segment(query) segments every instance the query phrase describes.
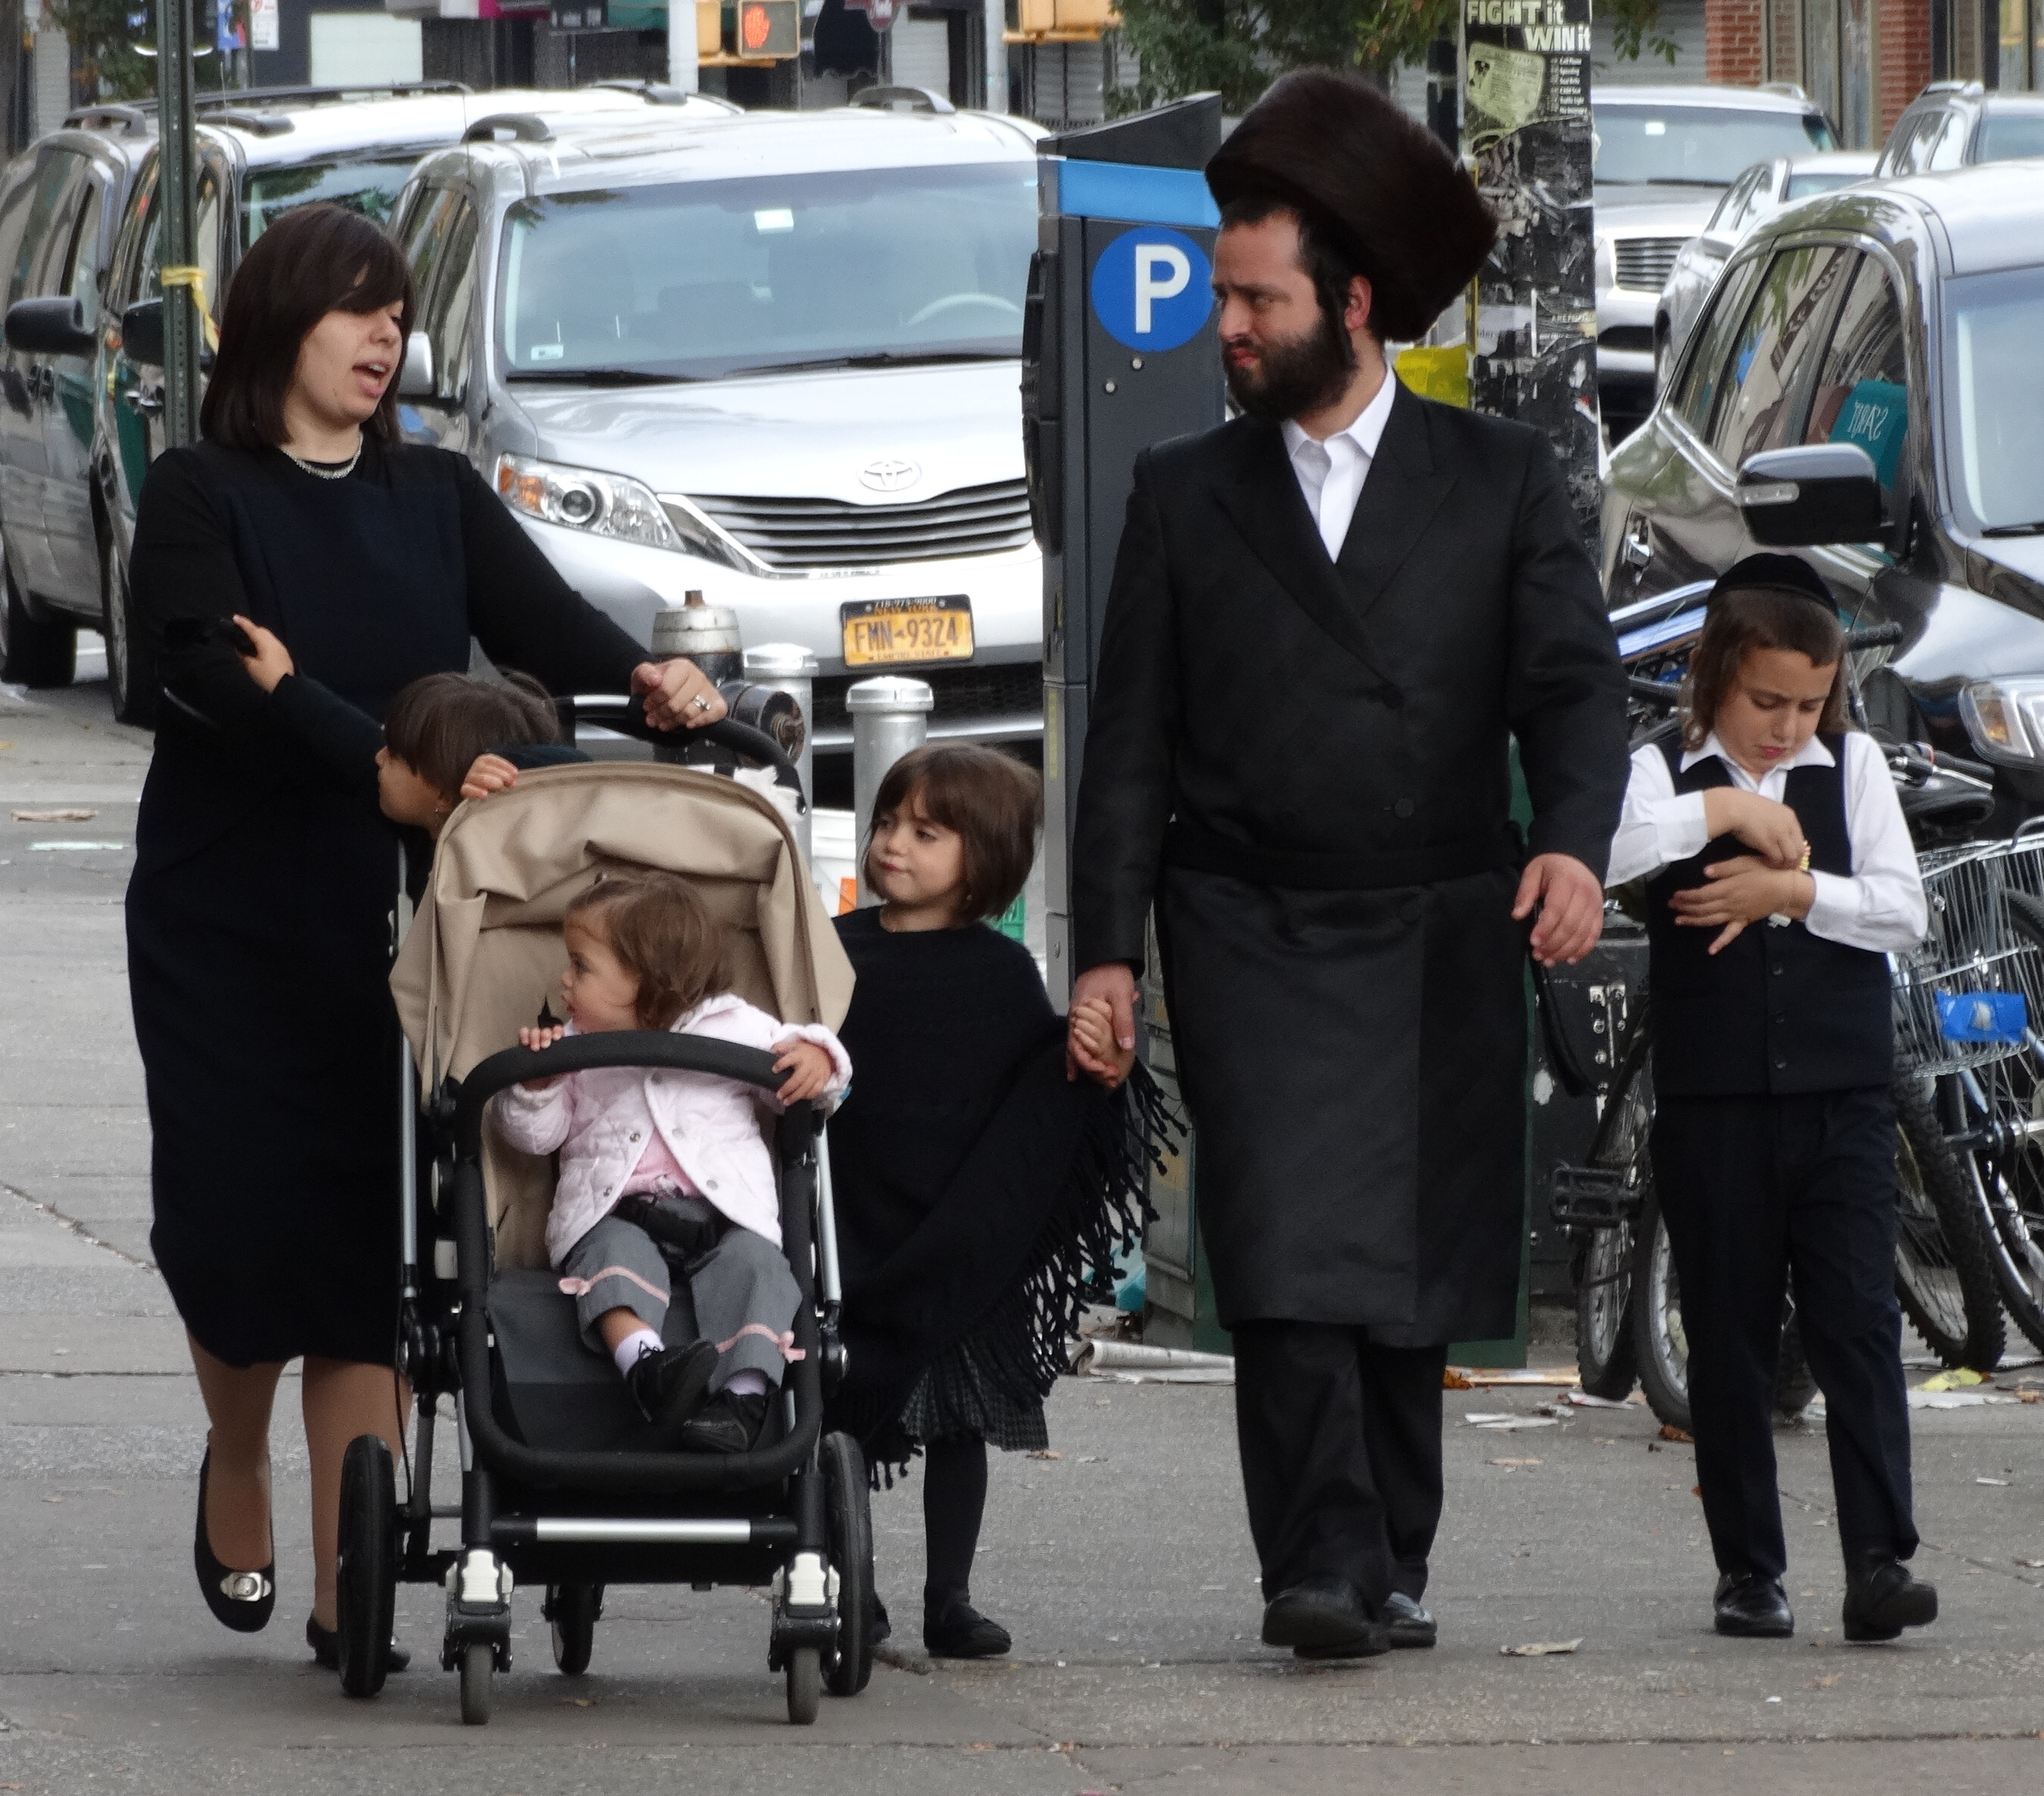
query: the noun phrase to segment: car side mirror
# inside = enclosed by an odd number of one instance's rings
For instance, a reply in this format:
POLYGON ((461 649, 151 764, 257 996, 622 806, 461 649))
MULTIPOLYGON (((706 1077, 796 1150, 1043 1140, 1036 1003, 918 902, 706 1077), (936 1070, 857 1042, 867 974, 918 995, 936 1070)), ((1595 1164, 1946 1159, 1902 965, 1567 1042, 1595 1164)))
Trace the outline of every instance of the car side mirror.
POLYGON ((1741 466, 1733 496, 1751 537, 1763 546, 1785 548, 1873 541, 1881 537, 1885 525, 1882 493, 1873 461, 1865 449, 1854 443, 1831 443, 1795 447, 1755 454, 1741 466))
POLYGON ((121 315, 121 327, 123 351, 131 363, 161 367, 164 357, 163 302, 159 297, 144 300, 128 308, 121 315))
POLYGON ((46 297, 20 300, 7 310, 4 326, 6 346, 13 349, 43 354, 80 355, 90 354, 97 346, 96 335, 86 327, 83 301, 81 298, 46 297))
POLYGON ((400 398, 431 399, 436 397, 433 356, 430 340, 424 332, 413 331, 407 338, 403 363, 398 379, 396 392, 400 398))

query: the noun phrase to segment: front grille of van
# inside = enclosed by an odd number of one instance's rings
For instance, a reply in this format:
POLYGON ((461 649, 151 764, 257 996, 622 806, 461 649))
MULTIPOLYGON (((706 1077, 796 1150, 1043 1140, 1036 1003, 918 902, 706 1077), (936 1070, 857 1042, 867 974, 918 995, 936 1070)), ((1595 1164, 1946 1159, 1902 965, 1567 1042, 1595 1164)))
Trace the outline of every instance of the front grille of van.
POLYGON ((1614 242, 1616 284, 1621 287, 1658 293, 1665 286, 1686 238, 1676 237, 1619 238, 1614 242))
POLYGON ((930 499, 905 504, 863 505, 825 498, 692 495, 692 502, 772 570, 790 572, 885 566, 911 562, 991 554, 1021 548, 1032 540, 1025 483, 1020 479, 954 490, 930 499))

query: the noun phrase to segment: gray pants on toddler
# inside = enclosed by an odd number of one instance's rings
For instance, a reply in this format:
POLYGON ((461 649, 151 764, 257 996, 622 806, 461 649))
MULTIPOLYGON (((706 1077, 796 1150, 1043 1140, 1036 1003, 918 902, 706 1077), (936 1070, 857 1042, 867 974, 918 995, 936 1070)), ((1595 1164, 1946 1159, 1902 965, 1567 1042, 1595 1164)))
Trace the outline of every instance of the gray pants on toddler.
POLYGON ((782 1250, 764 1236, 732 1223, 701 1198, 663 1194, 635 1210, 655 1225, 668 1244, 665 1251, 645 1226, 616 1213, 605 1216, 575 1242, 562 1264, 561 1288, 577 1299, 578 1319, 585 1343, 596 1352, 607 1352, 595 1325, 598 1317, 613 1309, 627 1308, 671 1344, 703 1337, 718 1344, 720 1356, 709 1390, 720 1391, 740 1371, 756 1370, 778 1386, 786 1368, 791 1326, 800 1302, 800 1290, 782 1250), (694 1334, 667 1330, 676 1276, 685 1279, 695 1320, 694 1334))

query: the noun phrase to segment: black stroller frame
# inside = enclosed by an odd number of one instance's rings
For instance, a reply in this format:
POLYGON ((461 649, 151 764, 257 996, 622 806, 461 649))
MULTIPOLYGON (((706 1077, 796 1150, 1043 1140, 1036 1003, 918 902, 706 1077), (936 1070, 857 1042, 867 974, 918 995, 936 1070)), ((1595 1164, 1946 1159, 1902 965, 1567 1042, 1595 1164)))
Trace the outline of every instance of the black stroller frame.
MULTIPOLYGON (((348 1446, 341 1482, 338 1622, 341 1684, 349 1695, 374 1696, 384 1683, 398 1583, 443 1584, 447 1594, 441 1667, 459 1671, 463 1721, 488 1721, 493 1673, 509 1670, 512 1594, 517 1584, 544 1584, 557 1666, 570 1675, 586 1670, 605 1582, 771 1586, 769 1669, 785 1672, 790 1721, 813 1721, 824 1688, 847 1697, 863 1690, 871 1670, 872 1548, 866 1466, 855 1440, 822 1431, 824 1403, 843 1371, 836 1233, 818 1111, 803 1103, 779 1117, 773 1144, 784 1248, 801 1296, 792 1329, 796 1349, 780 1394, 783 1430, 743 1454, 559 1450, 527 1444, 505 1429, 495 1409, 490 1295, 496 1264, 482 1163, 483 1113, 491 1098, 519 1081, 607 1067, 663 1068, 716 1075, 771 1091, 782 1082, 770 1054, 711 1038, 648 1030, 569 1037, 540 1052, 513 1047, 485 1058, 462 1079, 438 1079, 423 1107, 409 1042, 402 1047, 401 1310, 396 1369, 412 1383, 417 1417, 409 1490, 400 1503, 390 1451, 380 1435, 362 1435, 348 1446), (462 1467, 459 1505, 434 1505, 431 1476, 438 1398, 453 1396, 462 1467), (430 1149, 431 1206, 419 1202, 419 1126, 430 1149), (459 1521, 459 1546, 433 1546, 435 1521, 459 1521), (430 1214, 436 1227, 431 1266, 421 1260, 421 1222, 430 1214)), ((755 730, 725 722, 702 733, 793 775, 779 747, 755 730)))

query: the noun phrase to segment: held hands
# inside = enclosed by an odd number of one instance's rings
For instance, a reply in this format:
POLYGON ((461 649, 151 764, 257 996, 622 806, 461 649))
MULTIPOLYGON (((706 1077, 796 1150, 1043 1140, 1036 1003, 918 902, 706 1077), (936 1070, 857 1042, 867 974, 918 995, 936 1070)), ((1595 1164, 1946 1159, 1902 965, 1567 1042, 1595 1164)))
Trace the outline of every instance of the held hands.
MULTIPOLYGON (((524 1026, 519 1030, 519 1044, 536 1052, 549 1048, 561 1040, 566 1033, 564 1025, 524 1026)), ((554 1084, 560 1075, 551 1076, 521 1082, 521 1089, 530 1090, 544 1090, 554 1084)))
POLYGON ((1133 972, 1125 963, 1109 963, 1086 970, 1075 982, 1069 1012, 1066 1058, 1067 1080, 1074 1080, 1082 1071, 1112 1090, 1125 1078, 1134 1058, 1136 992, 1133 972))
POLYGON ((1578 962, 1598 943, 1603 923, 1604 894, 1600 883, 1585 864, 1570 856, 1552 852, 1534 856, 1523 870, 1512 913, 1514 921, 1523 920, 1538 906, 1539 915, 1530 936, 1529 945, 1535 959, 1544 966, 1578 962))
POLYGON ((774 1070, 788 1075, 777 1093, 785 1105, 813 1101, 825 1095, 832 1084, 835 1066, 829 1054, 818 1044, 793 1036, 776 1044, 774 1070))
POLYGON ((678 658, 662 662, 644 662, 632 671, 632 690, 644 697, 647 721, 654 727, 663 730, 699 728, 725 717, 728 707, 714 684, 691 661, 678 658))
POLYGON ((1677 892, 1669 901, 1679 925, 1722 929, 1708 951, 1714 956, 1738 937, 1748 925, 1779 913, 1800 919, 1807 916, 1815 896, 1812 875, 1794 867, 1775 867, 1758 856, 1747 856, 1714 863, 1705 868, 1706 885, 1677 892))
POLYGON ((1777 869, 1794 869, 1801 865, 1809 850, 1797 815, 1788 805, 1730 786, 1709 789, 1704 794, 1706 826, 1711 840, 1731 833, 1754 851, 1763 864, 1777 869))
POLYGON ((254 644, 254 653, 238 653, 250 676, 266 694, 272 692, 284 676, 295 672, 294 663, 287 648, 275 633, 245 617, 236 613, 232 620, 254 644))
POLYGON ((463 778, 459 794, 463 800, 480 801, 496 792, 515 788, 519 771, 508 760, 491 752, 477 756, 463 778))

